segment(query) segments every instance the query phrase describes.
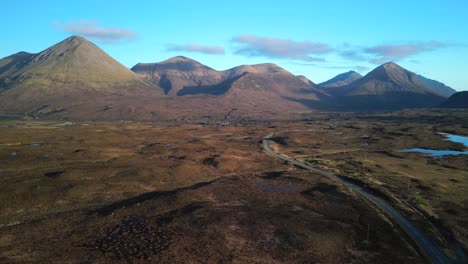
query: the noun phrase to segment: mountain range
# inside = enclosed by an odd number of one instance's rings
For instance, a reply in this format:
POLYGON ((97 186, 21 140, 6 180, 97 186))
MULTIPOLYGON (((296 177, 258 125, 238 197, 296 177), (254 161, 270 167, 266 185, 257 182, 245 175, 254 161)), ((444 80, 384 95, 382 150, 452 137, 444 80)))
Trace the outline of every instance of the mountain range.
POLYGON ((92 120, 190 120, 204 118, 211 119, 277 119, 307 116, 318 109, 368 111, 435 106, 440 104, 455 91, 441 83, 414 74, 393 63, 387 63, 376 68, 364 77, 352 71, 341 74, 326 82, 317 85, 304 76, 297 76, 274 64, 244 65, 222 71, 218 71, 191 59, 179 56, 157 63, 140 63, 129 69, 119 63, 94 44, 81 37, 72 36, 37 54, 20 52, 0 60, 0 116, 29 116, 34 118, 92 120))

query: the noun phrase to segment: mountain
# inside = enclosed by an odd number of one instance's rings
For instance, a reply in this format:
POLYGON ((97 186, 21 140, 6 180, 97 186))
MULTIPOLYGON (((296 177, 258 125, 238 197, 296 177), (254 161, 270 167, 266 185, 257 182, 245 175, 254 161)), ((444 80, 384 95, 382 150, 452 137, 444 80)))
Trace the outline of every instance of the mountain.
POLYGON ((252 118, 256 119, 273 118, 289 118, 295 116, 299 113, 311 112, 311 109, 296 100, 301 99, 305 99, 314 102, 320 101, 328 96, 311 85, 302 81, 302 80, 284 69, 274 64, 268 63, 263 64, 251 65, 245 65, 237 67, 221 72, 224 79, 220 84, 213 85, 186 87, 179 91, 177 100, 184 100, 203 105, 211 115, 221 112, 227 113, 226 116, 241 118, 252 118))
POLYGON ((185 107, 189 108, 192 115, 200 115, 209 116, 227 113, 240 117, 253 118, 259 118, 289 115, 296 112, 306 112, 312 110, 295 100, 301 98, 313 101, 319 101, 328 95, 315 88, 312 82, 306 82, 282 68, 274 64, 268 63, 253 65, 244 65, 223 71, 217 71, 198 62, 181 56, 157 63, 139 63, 131 69, 145 79, 159 85, 167 96, 172 99, 172 107, 177 107, 179 111, 186 111, 185 107))
POLYGON ((362 78, 355 81, 346 86, 328 90, 332 95, 336 96, 335 107, 353 110, 368 110, 372 111, 379 110, 389 110, 407 108, 431 107, 439 104, 445 100, 443 96, 431 89, 425 86, 417 75, 392 62, 388 62, 378 67, 362 78))
POLYGON ((158 63, 139 63, 130 69, 147 80, 160 87, 163 88, 165 94, 174 95, 185 87, 191 87, 217 84, 222 82, 225 78, 223 74, 194 60, 182 56, 178 56, 158 63))
POLYGON ((439 106, 442 108, 468 108, 468 91, 464 91, 462 92, 458 92, 449 97, 449 98, 439 106))
POLYGON ((363 77, 362 76, 362 75, 354 71, 349 71, 344 73, 343 73, 336 76, 329 80, 322 83, 318 84, 318 86, 326 88, 330 88, 341 87, 345 86, 363 77))
POLYGON ((443 83, 439 82, 435 80, 429 79, 421 75, 418 75, 418 76, 420 80, 425 86, 430 88, 440 94, 448 98, 449 97, 457 92, 456 90, 448 86, 447 86, 443 83))
POLYGON ((286 116, 295 112, 305 112, 311 110, 297 101, 298 99, 316 101, 320 101, 329 96, 317 89, 309 83, 305 83, 304 81, 282 68, 274 64, 266 63, 267 64, 247 65, 241 66, 225 71, 226 76, 230 76, 230 78, 235 78, 230 87, 223 96, 225 101, 233 105, 237 104, 238 114, 248 116, 259 118, 263 115, 270 116, 286 116))
POLYGON ((12 85, 13 80, 8 76, 14 76, 14 73, 24 66, 30 59, 34 55, 26 52, 20 52, 4 58, 0 60, 0 90, 6 89, 12 85))
POLYGON ((82 103, 87 104, 91 101, 104 96, 143 95, 155 89, 142 80, 134 73, 111 57, 95 45, 81 37, 72 36, 37 54, 32 54, 23 52, 4 58, 0 62, 0 112, 27 113, 35 112, 48 113, 62 111, 82 103))

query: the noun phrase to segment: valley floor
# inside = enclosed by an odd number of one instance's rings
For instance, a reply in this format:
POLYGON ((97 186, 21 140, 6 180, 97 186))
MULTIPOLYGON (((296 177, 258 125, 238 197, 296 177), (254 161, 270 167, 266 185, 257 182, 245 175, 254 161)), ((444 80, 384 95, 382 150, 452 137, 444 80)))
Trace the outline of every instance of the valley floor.
MULTIPOLYGON (((466 193, 468 164, 466 157, 452 157, 442 160, 428 159, 421 155, 397 153, 398 149, 412 146, 456 148, 460 146, 437 139, 436 131, 453 131, 461 135, 468 135, 465 112, 460 112, 451 119, 443 112, 409 112, 396 115, 333 115, 308 122, 287 122, 228 125, 181 125, 142 123, 71 123, 24 121, 0 121, 0 263, 304 263, 316 262, 323 263, 424 263, 423 259, 395 226, 370 204, 345 187, 320 176, 284 163, 265 154, 260 141, 269 133, 282 132, 283 139, 274 146, 276 150, 287 155, 359 180, 397 199, 404 197, 422 211, 433 216, 466 248, 466 193)), ((401 203, 401 209, 430 233, 433 229, 416 210, 401 203)), ((434 239, 440 238, 434 230, 434 239)))

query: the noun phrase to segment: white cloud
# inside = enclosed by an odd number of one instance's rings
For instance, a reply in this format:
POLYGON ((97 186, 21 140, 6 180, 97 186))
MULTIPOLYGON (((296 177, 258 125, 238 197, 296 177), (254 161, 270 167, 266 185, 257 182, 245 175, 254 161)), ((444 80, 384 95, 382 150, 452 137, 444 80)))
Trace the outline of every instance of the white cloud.
POLYGON ((64 31, 72 34, 81 36, 91 40, 103 43, 110 44, 120 43, 127 40, 133 40, 137 38, 137 34, 133 31, 129 29, 105 27, 101 26, 101 23, 98 21, 78 20, 80 21, 69 22, 65 24, 57 23, 56 22, 56 26, 60 29, 64 31))
POLYGON ((259 37, 252 35, 241 35, 233 38, 233 42, 241 46, 234 53, 253 57, 257 56, 271 58, 286 58, 310 62, 317 61, 324 61, 324 59, 312 56, 311 55, 323 54, 331 52, 332 48, 326 44, 307 41, 296 41, 287 39, 263 37, 259 37))

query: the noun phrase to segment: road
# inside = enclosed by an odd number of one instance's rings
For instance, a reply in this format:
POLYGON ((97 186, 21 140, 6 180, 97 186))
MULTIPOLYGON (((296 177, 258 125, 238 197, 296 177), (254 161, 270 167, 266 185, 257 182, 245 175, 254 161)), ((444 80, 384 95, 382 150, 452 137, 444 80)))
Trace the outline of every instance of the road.
POLYGON ((413 241, 418 246, 419 250, 431 263, 438 264, 453 263, 441 249, 419 229, 411 222, 407 219, 396 209, 384 200, 370 193, 369 190, 361 186, 354 184, 343 179, 332 173, 321 170, 322 169, 315 168, 291 158, 289 158, 273 151, 270 147, 269 142, 272 138, 274 134, 270 134, 263 139, 263 148, 268 154, 281 160, 289 162, 289 163, 303 168, 326 177, 332 180, 340 183, 350 188, 365 198, 386 213, 386 215, 404 231, 413 241))

